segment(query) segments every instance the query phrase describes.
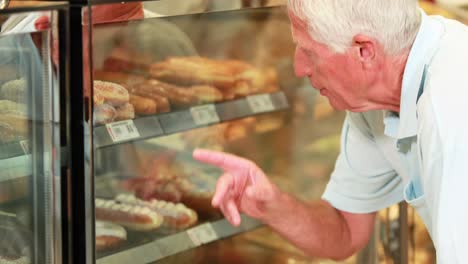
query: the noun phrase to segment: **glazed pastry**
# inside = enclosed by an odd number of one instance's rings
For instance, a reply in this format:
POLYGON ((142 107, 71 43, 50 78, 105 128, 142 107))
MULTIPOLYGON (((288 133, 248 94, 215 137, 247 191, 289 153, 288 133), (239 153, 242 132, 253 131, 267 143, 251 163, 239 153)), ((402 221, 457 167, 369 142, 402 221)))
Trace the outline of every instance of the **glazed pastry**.
POLYGON ((121 245, 127 238, 127 233, 125 229, 121 226, 108 222, 96 221, 95 231, 96 241, 96 250, 99 251, 113 249, 121 245))
POLYGON ((149 201, 146 201, 139 199, 132 195, 121 194, 116 197, 116 200, 122 203, 133 205, 144 206, 149 208, 159 213, 164 217, 164 221, 163 225, 169 227, 178 229, 182 229, 187 228, 193 225, 197 222, 198 217, 195 211, 187 207, 181 203, 174 203, 166 201, 153 199, 149 201))
POLYGON ((113 200, 95 199, 96 215, 96 219, 104 221, 107 221, 118 224, 133 230, 140 231, 144 231, 153 230, 159 228, 163 222, 163 217, 156 212, 146 207, 134 205, 124 204, 118 202, 113 200))
POLYGON ((112 106, 120 106, 125 104, 129 102, 129 94, 127 90, 122 86, 118 84, 110 82, 94 80, 94 105, 98 105, 106 103, 112 106))

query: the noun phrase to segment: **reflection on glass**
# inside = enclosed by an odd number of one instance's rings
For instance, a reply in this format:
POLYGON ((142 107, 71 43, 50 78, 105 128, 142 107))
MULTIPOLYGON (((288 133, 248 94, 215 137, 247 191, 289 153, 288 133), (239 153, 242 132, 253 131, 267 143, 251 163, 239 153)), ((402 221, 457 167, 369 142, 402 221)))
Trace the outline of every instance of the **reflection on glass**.
MULTIPOLYGON (((294 76, 292 58, 294 51, 287 14, 282 8, 257 8, 232 11, 162 17, 161 4, 145 3, 150 18, 125 21, 108 17, 102 25, 97 18, 94 22, 92 32, 92 59, 93 89, 94 160, 96 207, 96 247, 98 262, 109 263, 129 256, 130 252, 140 252, 149 260, 162 258, 154 252, 143 251, 152 243, 200 226, 222 220, 219 210, 210 205, 220 170, 196 163, 190 156, 194 148, 205 148, 233 153, 255 161, 283 189, 303 199, 315 199, 320 197, 338 153, 339 137, 343 115, 332 111, 326 101, 316 98, 316 94, 307 82, 294 76), (285 107, 281 107, 276 98, 279 93, 286 99, 285 107), (321 125, 317 126, 317 119, 321 119, 321 125)), ((169 244, 174 253, 189 242, 182 241, 169 244)), ((99 5, 109 13, 113 6, 99 5)))
POLYGON ((3 21, 0 34, 0 238, 0 263, 53 263, 54 259, 55 235, 60 226, 55 229, 54 222, 57 213, 55 205, 61 198, 54 193, 54 188, 60 186, 54 186, 55 178, 60 176, 60 156, 56 154, 59 140, 58 114, 51 98, 58 95, 51 58, 53 52, 49 23, 52 12, 11 14, 3 21))
POLYGON ((10 0, 0 0, 0 9, 4 9, 8 7, 10 0))

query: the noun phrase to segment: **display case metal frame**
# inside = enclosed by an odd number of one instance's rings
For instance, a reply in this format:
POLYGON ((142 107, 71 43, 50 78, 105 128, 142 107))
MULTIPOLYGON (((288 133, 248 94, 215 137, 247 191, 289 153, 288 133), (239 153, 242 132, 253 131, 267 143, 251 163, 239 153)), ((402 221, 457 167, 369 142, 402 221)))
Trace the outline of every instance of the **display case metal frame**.
MULTIPOLYGON (((129 263, 146 263, 158 260, 195 247, 259 227, 261 223, 243 215, 244 223, 240 228, 233 228, 225 219, 192 228, 154 241, 132 249, 105 256, 95 261, 94 220, 94 180, 92 176, 84 176, 94 168, 92 150, 86 161, 84 157, 85 146, 80 138, 84 138, 83 127, 85 120, 84 111, 81 111, 84 104, 83 83, 83 65, 82 61, 83 55, 83 39, 81 34, 71 34, 70 48, 73 52, 70 57, 71 85, 70 96, 75 100, 69 103, 72 109, 71 117, 74 123, 71 127, 71 136, 78 140, 78 145, 74 144, 70 152, 71 166, 74 174, 83 176, 71 178, 71 183, 74 188, 72 195, 72 215, 83 217, 73 220, 71 235, 72 251, 70 259, 77 263, 129 263), (197 233, 209 232, 206 230, 215 230, 213 237, 200 241, 197 233)), ((82 9, 97 5, 123 3, 117 0, 71 0, 72 5, 70 9, 70 32, 82 32, 82 9)), ((185 12, 175 9, 171 10, 170 14, 157 14, 161 18, 173 16, 239 10, 245 10, 253 8, 275 7, 282 6, 277 4, 270 4, 261 0, 256 6, 244 6, 239 9, 217 8, 202 12, 185 12)), ((95 128, 90 123, 90 145, 93 146, 95 142, 101 147, 114 145, 107 140, 101 139, 106 136, 104 132, 99 132, 98 126, 95 140, 92 132, 95 128)), ((363 252, 358 259, 377 260, 375 247, 367 247, 371 251, 363 252)), ((407 253, 402 252, 400 263, 406 263, 404 259, 407 253)), ((162 0, 152 1, 162 4, 169 1, 162 0)), ((220 2, 231 2, 228 0, 216 0, 220 2)), ((403 251, 407 251, 406 247, 399 247, 403 251)), ((132 1, 125 2, 151 2, 149 1, 132 1)), ((402 221, 402 227, 406 222, 402 221)), ((90 35, 93 30, 89 29, 90 35)), ((403 234, 405 229, 401 228, 403 234)), ((90 44, 89 49, 93 49, 90 44)), ((90 20, 88 25, 92 24, 90 20)))
MULTIPOLYGON (((4 153, 1 167, 12 173, 9 179, 2 178, 1 184, 5 184, 5 182, 26 179, 28 186, 34 186, 29 193, 30 198, 26 200, 31 208, 32 238, 33 243, 32 256, 34 263, 65 263, 68 250, 67 240, 68 222, 67 214, 68 210, 68 182, 67 178, 68 166, 66 162, 66 150, 71 141, 66 136, 66 125, 69 120, 66 109, 66 96, 68 89, 69 74, 68 67, 68 39, 69 33, 68 26, 68 2, 29 1, 25 2, 14 1, 0 9, 0 16, 25 15, 34 12, 50 11, 50 14, 57 14, 49 19, 51 30, 46 32, 37 31, 41 36, 41 65, 44 66, 45 75, 42 79, 43 83, 34 85, 44 85, 42 96, 35 96, 34 92, 39 88, 28 89, 27 104, 31 111, 30 119, 34 122, 31 128, 31 138, 26 141, 15 142, 6 147, 10 155, 4 153), (52 37, 56 33, 56 40, 59 63, 54 74, 48 71, 53 70, 51 49, 52 37), (52 85, 53 80, 48 78, 55 74, 58 86, 52 85), (35 120, 47 120, 46 124, 35 120), (33 174, 35 177, 26 177, 33 174)), ((33 30, 18 33, 27 34, 37 32, 33 30)), ((31 69, 30 74, 37 74, 31 69)))

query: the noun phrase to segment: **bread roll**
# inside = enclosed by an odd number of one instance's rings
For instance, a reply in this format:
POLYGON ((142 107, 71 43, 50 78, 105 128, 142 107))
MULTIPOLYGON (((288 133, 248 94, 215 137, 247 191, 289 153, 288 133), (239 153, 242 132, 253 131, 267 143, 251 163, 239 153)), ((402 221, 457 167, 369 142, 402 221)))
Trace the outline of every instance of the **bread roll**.
POLYGON ((266 68, 257 68, 245 62, 237 60, 214 60, 206 58, 196 57, 173 57, 161 62, 153 64, 150 68, 150 76, 156 79, 172 84, 184 86, 205 85, 212 86, 219 89, 223 94, 225 100, 268 91, 268 92, 278 90, 278 79, 276 70, 272 67, 266 68))
POLYGON ((28 133, 29 126, 28 128, 29 122, 25 117, 17 115, 7 114, 0 114, 0 143, 6 143, 26 139, 28 138, 28 133))
POLYGON ((7 100, 0 100, 0 113, 3 114, 11 112, 13 112, 24 113, 21 115, 26 115, 26 105, 24 104, 17 103, 13 101, 7 100))
POLYGON ((114 120, 115 121, 125 120, 134 119, 135 117, 135 112, 133 104, 127 103, 124 105, 116 108, 116 114, 114 120))
POLYGON ((26 103, 26 80, 24 79, 17 79, 15 80, 9 81, 2 85, 0 92, 0 98, 3 99, 13 101, 19 103, 26 103))
POLYGON ((196 85, 189 88, 191 89, 198 101, 198 103, 207 103, 218 102, 223 100, 223 95, 219 90, 214 87, 206 85, 196 85))
POLYGON ((146 98, 153 100, 156 104, 156 109, 157 113, 161 113, 168 112, 171 110, 170 104, 168 99, 162 96, 155 94, 154 93, 142 90, 132 90, 132 95, 135 95, 139 97, 146 98))
POLYGON ((147 115, 156 114, 157 112, 157 105, 155 101, 144 97, 133 94, 130 94, 130 103, 134 106, 135 112, 136 114, 141 115, 147 115))
POLYGON ((101 104, 99 105, 95 105, 94 110, 94 124, 98 125, 103 124, 105 124, 113 122, 117 113, 115 108, 107 104, 101 104))
POLYGON ((101 104, 106 103, 112 106, 120 106, 125 104, 129 102, 129 94, 127 90, 122 86, 118 84, 110 82, 95 80, 94 83, 94 104, 98 105, 101 104))
POLYGON ((228 88, 234 86, 236 82, 235 76, 240 72, 252 66, 240 61, 220 61, 199 57, 172 57, 162 62, 151 65, 150 70, 150 75, 155 78, 163 81, 180 85, 212 85, 219 88, 228 88))
POLYGON ((135 85, 131 91, 140 93, 145 94, 148 96, 156 95, 167 98, 172 105, 179 106, 189 106, 193 105, 197 103, 197 99, 193 91, 188 89, 165 83, 157 80, 151 79, 139 85, 135 85))

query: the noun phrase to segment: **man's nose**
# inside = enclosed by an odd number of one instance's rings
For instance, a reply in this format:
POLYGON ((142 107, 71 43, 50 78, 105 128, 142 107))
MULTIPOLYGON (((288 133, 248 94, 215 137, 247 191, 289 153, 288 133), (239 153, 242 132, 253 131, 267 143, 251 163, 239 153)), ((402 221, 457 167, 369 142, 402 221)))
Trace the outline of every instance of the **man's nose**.
POLYGON ((305 77, 310 75, 310 64, 309 64, 307 56, 298 48, 296 48, 295 52, 294 63, 294 67, 295 73, 297 77, 305 77))

